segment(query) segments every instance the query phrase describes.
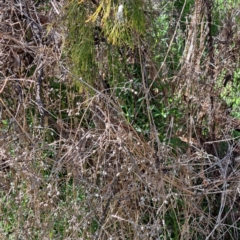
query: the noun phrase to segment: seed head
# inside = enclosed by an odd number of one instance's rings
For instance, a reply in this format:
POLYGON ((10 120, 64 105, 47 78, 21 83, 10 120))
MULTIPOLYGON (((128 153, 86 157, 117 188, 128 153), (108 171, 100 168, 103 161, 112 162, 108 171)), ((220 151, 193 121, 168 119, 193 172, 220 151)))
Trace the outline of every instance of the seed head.
POLYGON ((116 15, 116 20, 119 22, 123 22, 123 6, 121 3, 118 8, 118 11, 116 15))

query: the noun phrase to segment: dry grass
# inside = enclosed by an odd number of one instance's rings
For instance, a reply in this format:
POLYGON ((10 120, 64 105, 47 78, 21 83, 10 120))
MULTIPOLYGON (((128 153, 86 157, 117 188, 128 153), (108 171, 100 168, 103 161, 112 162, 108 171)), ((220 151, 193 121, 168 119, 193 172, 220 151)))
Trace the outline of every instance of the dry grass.
POLYGON ((9 234, 14 239, 49 239, 53 238, 70 239, 129 239, 156 239, 161 236, 167 239, 173 236, 177 239, 223 239, 229 236, 238 237, 239 201, 239 163, 232 155, 233 149, 229 142, 229 150, 225 157, 221 159, 195 148, 194 155, 178 154, 168 146, 161 146, 161 160, 157 157, 153 148, 130 129, 125 130, 120 122, 108 123, 101 129, 84 130, 80 128, 76 130, 66 138, 62 137, 50 144, 44 143, 42 139, 34 140, 34 145, 28 144, 28 148, 22 146, 23 141, 17 133, 12 131, 2 140, 1 155, 2 165, 1 178, 2 200, 1 213, 3 217, 1 223, 2 231, 9 234))
MULTIPOLYGON (((212 84, 225 67, 219 62, 218 72, 211 76, 208 62, 198 65, 202 56, 200 43, 206 40, 206 35, 202 34, 202 39, 193 46, 191 52, 187 45, 183 57, 188 59, 174 79, 176 86, 175 90, 184 96, 186 108, 184 133, 180 131, 175 134, 188 146, 182 149, 159 141, 157 129, 153 126, 150 138, 139 134, 125 118, 117 101, 106 93, 96 90, 93 97, 77 93, 71 85, 72 76, 65 67, 66 63, 62 60, 61 35, 56 21, 62 2, 52 1, 53 5, 41 5, 41 14, 49 19, 42 23, 39 18, 39 11, 30 0, 25 0, 22 9, 17 3, 1 3, 0 62, 1 79, 0 88, 1 121, 0 144, 0 233, 1 239, 148 239, 239 239, 240 227, 239 197, 240 191, 239 179, 240 175, 239 140, 232 138, 231 131, 238 126, 239 122, 228 115, 217 96, 219 90, 212 84), (199 80, 198 70, 210 75, 205 85, 191 81, 192 73, 199 80), (204 139, 204 127, 209 129, 209 139, 204 139), (38 32, 34 31, 34 26, 42 27, 38 32), (40 30, 42 36, 39 42, 38 35, 40 30)), ((229 59, 228 71, 233 72, 232 63, 239 50, 237 46, 229 59)), ((227 44, 218 48, 221 55, 227 51, 227 44)), ((188 39, 190 44, 193 32, 189 32, 188 39)), ((233 42, 237 39, 238 35, 234 35, 233 42)))

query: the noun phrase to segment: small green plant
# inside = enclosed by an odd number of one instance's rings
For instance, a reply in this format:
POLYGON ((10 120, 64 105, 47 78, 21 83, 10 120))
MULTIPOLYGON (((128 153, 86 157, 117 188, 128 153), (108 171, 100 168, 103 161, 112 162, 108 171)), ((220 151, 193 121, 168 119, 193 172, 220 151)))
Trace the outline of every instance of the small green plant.
POLYGON ((226 102, 229 107, 230 109, 231 107, 231 115, 239 119, 240 119, 240 93, 239 95, 240 87, 239 81, 240 77, 240 69, 237 69, 232 77, 232 80, 227 83, 226 84, 222 91, 221 96, 226 102))

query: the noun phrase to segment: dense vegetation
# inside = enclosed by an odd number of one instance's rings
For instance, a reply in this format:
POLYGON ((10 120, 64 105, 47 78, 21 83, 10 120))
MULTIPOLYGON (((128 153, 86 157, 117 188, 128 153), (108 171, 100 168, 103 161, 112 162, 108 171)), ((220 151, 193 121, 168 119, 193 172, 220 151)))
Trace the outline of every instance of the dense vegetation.
POLYGON ((240 175, 240 98, 239 94, 240 88, 240 5, 238 0, 175 0, 171 1, 139 0, 124 1, 112 0, 23 0, 19 1, 0 1, 0 197, 0 239, 190 239, 239 239, 240 175))

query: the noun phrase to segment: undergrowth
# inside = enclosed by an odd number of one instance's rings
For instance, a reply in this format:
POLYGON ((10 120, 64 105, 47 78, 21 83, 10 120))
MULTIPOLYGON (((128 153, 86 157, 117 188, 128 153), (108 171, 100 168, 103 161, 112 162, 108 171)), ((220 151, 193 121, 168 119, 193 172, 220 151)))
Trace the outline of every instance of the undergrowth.
POLYGON ((116 18, 120 3, 116 1, 37 1, 25 0, 20 3, 0 2, 1 11, 0 36, 0 185, 0 239, 7 239, 203 239, 239 239, 240 230, 239 221, 239 180, 240 158, 239 134, 240 124, 238 111, 239 105, 239 7, 236 1, 184 1, 147 1, 143 0, 127 1, 123 3, 123 16, 121 22, 116 18))

